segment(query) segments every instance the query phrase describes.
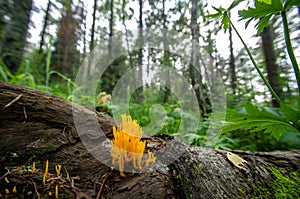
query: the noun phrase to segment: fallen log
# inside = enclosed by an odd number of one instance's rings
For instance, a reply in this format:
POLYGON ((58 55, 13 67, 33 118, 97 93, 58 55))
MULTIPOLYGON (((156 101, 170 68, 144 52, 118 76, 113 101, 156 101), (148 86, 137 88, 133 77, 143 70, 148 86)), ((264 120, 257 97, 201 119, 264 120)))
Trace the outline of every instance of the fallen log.
POLYGON ((170 143, 168 151, 184 149, 181 156, 168 165, 156 165, 146 172, 127 173, 127 177, 121 177, 118 171, 103 163, 112 161, 108 153, 93 153, 83 141, 85 138, 78 133, 78 128, 86 130, 90 135, 96 136, 98 145, 106 145, 108 139, 112 139, 112 126, 117 126, 117 121, 110 117, 52 95, 16 85, 0 82, 0 126, 0 198, 113 198, 267 198, 300 198, 300 168, 300 151, 249 152, 243 151, 227 151, 196 147, 186 145, 176 138, 164 135, 147 137, 147 144, 154 152, 170 143), (91 125, 91 119, 88 115, 93 115, 99 126, 91 125))

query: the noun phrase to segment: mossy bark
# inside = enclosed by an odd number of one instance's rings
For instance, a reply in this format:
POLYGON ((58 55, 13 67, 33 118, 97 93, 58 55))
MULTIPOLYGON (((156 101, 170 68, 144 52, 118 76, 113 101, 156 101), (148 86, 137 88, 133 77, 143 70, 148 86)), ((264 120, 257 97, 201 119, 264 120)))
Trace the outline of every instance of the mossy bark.
MULTIPOLYGON (((112 127, 118 123, 109 116, 100 114, 79 105, 72 106, 72 103, 52 95, 18 86, 0 82, 0 126, 0 197, 25 198, 53 198, 55 193, 55 186, 58 185, 59 198, 194 198, 275 198, 279 193, 284 195, 284 191, 279 192, 278 187, 292 189, 294 198, 300 197, 298 186, 300 169, 300 151, 253 152, 232 151, 247 161, 243 166, 245 170, 236 167, 226 158, 227 151, 218 150, 188 146, 176 139, 168 136, 156 136, 147 138, 147 143, 153 151, 160 149, 172 140, 174 150, 184 147, 185 151, 182 155, 165 169, 153 169, 149 172, 139 173, 128 173, 125 178, 119 176, 119 172, 102 163, 92 156, 86 148, 74 125, 73 110, 87 115, 92 114, 96 116, 99 127, 90 126, 90 118, 79 114, 76 121, 80 123, 81 128, 86 129, 91 134, 98 134, 99 130, 103 131, 107 138, 112 139, 112 127), (49 177, 43 186, 43 179, 46 160, 49 160, 49 177), (61 175, 57 176, 55 165, 62 165, 61 175), (33 172, 33 161, 36 167, 33 172), (12 190, 16 187, 16 193, 12 190)), ((110 161, 111 157, 102 157, 110 161)))

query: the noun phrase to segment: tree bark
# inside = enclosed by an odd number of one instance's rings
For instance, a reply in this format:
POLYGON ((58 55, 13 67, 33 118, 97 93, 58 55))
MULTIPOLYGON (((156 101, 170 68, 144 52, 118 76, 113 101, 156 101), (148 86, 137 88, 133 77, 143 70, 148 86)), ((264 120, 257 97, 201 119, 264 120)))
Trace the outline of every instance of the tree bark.
MULTIPOLYGON (((163 67, 172 67, 171 63, 170 62, 169 42, 167 39, 168 38, 167 33, 167 17, 165 5, 166 4, 165 0, 162 1, 163 6, 162 11, 162 17, 163 23, 162 21, 163 31, 163 35, 165 39, 163 41, 163 50, 164 48, 162 62, 163 63, 163 67)), ((166 72, 165 83, 164 93, 163 100, 164 103, 168 103, 168 100, 170 95, 170 91, 172 90, 171 86, 170 73, 168 68, 166 68, 166 72)))
POLYGON ((47 29, 50 16, 50 14, 51 4, 52 4, 50 0, 48 0, 47 7, 45 11, 45 14, 43 26, 41 33, 41 38, 39 46, 39 51, 38 51, 40 55, 43 51, 43 47, 45 43, 46 29, 47 29))
POLYGON ((191 3, 191 19, 190 26, 192 38, 192 53, 189 66, 189 72, 191 80, 191 83, 196 94, 199 103, 199 107, 202 112, 203 116, 209 113, 205 97, 208 96, 203 92, 206 92, 204 88, 203 82, 203 78, 201 72, 200 61, 199 63, 200 57, 200 50, 198 45, 199 43, 199 35, 200 37, 199 29, 199 25, 197 21, 199 16, 199 8, 198 3, 200 3, 196 0, 192 0, 191 3))
POLYGON ((97 0, 94 0, 93 13, 92 18, 93 16, 92 21, 91 35, 90 48, 90 53, 94 48, 94 43, 95 27, 96 16, 97 8, 97 0))
POLYGON ((110 11, 109 26, 109 36, 108 51, 108 56, 111 56, 113 48, 111 47, 113 47, 113 43, 114 29, 114 1, 112 0, 110 0, 110 11))
MULTIPOLYGON (((279 75, 279 67, 277 63, 276 62, 276 56, 274 50, 273 40, 273 36, 271 31, 270 26, 264 29, 261 34, 263 52, 264 54, 266 67, 267 77, 270 84, 276 93, 279 97, 282 95, 282 89, 280 84, 279 75)), ((275 107, 279 107, 279 105, 277 101, 273 98, 272 99, 272 105, 275 107)))
POLYGON ((229 44, 230 54, 230 64, 229 62, 230 69, 231 85, 232 90, 232 94, 234 95, 236 94, 237 80, 236 72, 235 59, 233 49, 232 31, 232 27, 230 26, 229 26, 229 38, 230 46, 229 44))
POLYGON ((4 14, 10 17, 10 22, 6 26, 1 43, 0 50, 0 57, 3 61, 5 65, 9 68, 12 73, 16 73, 19 67, 22 62, 24 53, 24 49, 26 45, 28 32, 30 21, 30 16, 32 8, 32 0, 17 1, 16 0, 12 1, 6 1, 6 3, 9 7, 9 12, 4 14))
MULTIPOLYGON (((181 148, 185 150, 182 156, 169 165, 154 167, 147 172, 139 173, 127 173, 126 177, 120 177, 118 170, 113 170, 92 156, 86 148, 74 125, 74 117, 78 117, 75 122, 92 135, 99 135, 99 130, 103 131, 107 138, 112 139, 112 129, 117 123, 114 119, 106 115, 102 115, 92 110, 49 94, 6 83, 0 82, 0 126, 0 197, 23 198, 45 198, 51 193, 53 198, 57 184, 58 198, 209 198, 273 198, 284 191, 293 198, 299 198, 300 151, 251 152, 239 151, 230 151, 242 157, 246 161, 240 169, 229 160, 227 151, 196 147, 186 145, 176 138, 164 135, 156 136, 147 138, 147 144, 154 153, 172 141, 171 149, 175 151, 181 148), (49 160, 49 171, 50 177, 43 186, 43 177, 46 160, 49 160), (95 115, 100 128, 92 127, 89 115, 95 115), (60 177, 57 176, 55 168, 59 164, 63 165, 60 177), (33 162, 37 163, 33 172, 33 162)), ((100 139, 99 144, 103 145, 106 139, 100 139)), ((111 157, 102 157, 110 161, 111 157)))
POLYGON ((64 38, 63 48, 62 55, 61 72, 64 74, 72 75, 72 68, 68 67, 73 65, 70 64, 71 59, 70 58, 70 54, 74 52, 71 46, 73 42, 77 42, 77 39, 73 31, 74 31, 77 29, 73 26, 75 25, 74 22, 75 21, 74 16, 72 9, 72 4, 73 4, 72 0, 68 0, 68 4, 70 5, 70 8, 66 8, 65 16, 61 19, 61 28, 64 28, 64 31, 61 31, 61 33, 64 38))

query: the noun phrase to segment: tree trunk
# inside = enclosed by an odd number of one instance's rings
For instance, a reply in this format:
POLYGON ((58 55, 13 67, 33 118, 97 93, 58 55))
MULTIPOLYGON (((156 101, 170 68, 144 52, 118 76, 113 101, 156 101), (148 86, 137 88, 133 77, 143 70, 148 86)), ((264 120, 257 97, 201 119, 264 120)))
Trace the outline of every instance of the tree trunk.
POLYGON ((199 43, 199 26, 197 21, 199 16, 198 0, 192 0, 191 3, 192 4, 191 11, 191 23, 190 25, 192 37, 192 52, 189 70, 191 81, 193 88, 195 91, 198 101, 200 110, 202 110, 202 114, 203 116, 208 113, 207 106, 204 95, 204 86, 203 86, 201 70, 199 61, 200 59, 200 50, 198 45, 197 47, 197 43, 199 43))
MULTIPOLYGON (((174 143, 169 147, 176 152, 180 147, 186 151, 170 165, 158 165, 147 172, 141 173, 127 173, 127 177, 120 177, 118 170, 113 170, 92 156, 86 148, 74 125, 74 117, 77 117, 75 122, 92 135, 97 135, 102 130, 108 138, 112 138, 112 126, 116 125, 116 120, 106 115, 102 115, 84 107, 45 93, 18 86, 0 82, 0 107, 1 111, 0 120, 1 124, 0 135, 0 197, 21 198, 44 198, 51 194, 58 194, 58 198, 206 198, 272 198, 285 196, 291 198, 299 198, 300 151, 255 152, 231 151, 246 160, 243 165, 234 166, 233 162, 229 161, 229 153, 225 151, 188 146, 182 143, 178 139, 164 135, 147 138, 147 144, 153 152, 164 147, 168 143, 174 143), (49 177, 43 186, 43 176, 46 168, 45 163, 49 159, 49 177), (90 115, 96 116, 99 127, 90 126, 90 115), (57 165, 63 165, 60 176, 55 169, 59 170, 57 165), (33 162, 37 163, 34 170, 33 162)), ((101 139, 98 144, 103 145, 106 140, 101 139)), ((110 162, 111 157, 102 157, 110 162)), ((101 156, 106 154, 97 154, 101 156)))
POLYGON ((90 48, 90 53, 94 48, 94 43, 95 27, 96 16, 97 8, 97 0, 94 0, 93 13, 92 18, 93 16, 92 21, 91 35, 90 48))
POLYGON ((83 24, 83 29, 82 27, 81 34, 82 34, 81 37, 83 41, 83 53, 81 53, 82 60, 86 57, 87 49, 87 42, 86 38, 87 32, 87 22, 86 24, 87 18, 87 9, 85 3, 82 1, 80 1, 81 7, 77 7, 80 9, 80 23, 83 24))
MULTIPOLYGON (((137 62, 138 66, 138 74, 137 78, 138 84, 136 85, 143 85, 143 59, 144 55, 143 51, 144 41, 143 16, 143 0, 139 0, 139 15, 138 28, 139 26, 138 35, 138 45, 139 45, 137 62)), ((143 86, 140 86, 137 91, 137 93, 136 102, 140 104, 143 103, 144 97, 142 91, 143 93, 143 86)))
MULTIPOLYGON (((171 67, 170 61, 169 42, 167 39, 167 17, 165 7, 165 0, 163 0, 162 2, 163 4, 162 13, 163 25, 162 23, 163 29, 163 35, 165 39, 163 41, 163 50, 164 48, 163 54, 163 58, 162 64, 163 62, 163 67, 171 67)), ((169 68, 166 68, 166 77, 164 78, 165 80, 165 87, 164 92, 163 103, 167 103, 170 95, 171 88, 170 75, 169 68)))
MULTIPOLYGON (((274 50, 273 40, 273 36, 271 31, 270 26, 266 28, 265 28, 261 34, 263 52, 264 54, 266 67, 268 82, 269 80, 270 84, 279 97, 282 95, 282 90, 280 85, 279 76, 279 67, 277 63, 276 62, 276 56, 274 50)), ((277 101, 273 98, 272 99, 272 103, 274 107, 279 107, 279 105, 277 101)))
MULTIPOLYGON (((64 39, 62 55, 62 63, 61 70, 63 74, 66 74, 71 75, 72 73, 71 68, 68 68, 73 65, 71 65, 70 54, 73 53, 71 49, 72 43, 73 41, 71 40, 75 37, 72 37, 73 32, 71 31, 75 31, 75 28, 73 26, 76 24, 73 24, 74 18, 72 8, 70 7, 71 8, 66 8, 66 13, 65 20, 62 20, 62 26, 65 26, 64 33, 64 39)), ((72 0, 69 0, 69 5, 72 6, 72 0)))
POLYGON ((232 32, 232 28, 233 27, 229 26, 229 38, 230 46, 229 44, 230 52, 230 66, 231 82, 232 94, 234 95, 236 94, 237 80, 235 65, 235 60, 233 51, 233 47, 232 32))
POLYGON ((112 52, 113 40, 114 32, 113 27, 114 29, 114 0, 110 0, 110 12, 109 27, 109 36, 108 51, 108 56, 111 56, 112 52))
POLYGON ((2 40, 0 52, 0 57, 6 65, 14 74, 17 70, 22 62, 23 59, 24 49, 26 45, 26 40, 30 22, 30 17, 32 6, 32 0, 17 1, 16 0, 12 1, 8 1, 7 3, 10 7, 9 13, 5 13, 10 17, 10 22, 6 26, 4 34, 2 40))
POLYGON ((43 47, 45 43, 45 40, 46 30, 48 26, 49 18, 50 14, 51 2, 52 1, 48 0, 47 7, 45 13, 44 22, 41 34, 41 39, 39 47, 39 51, 38 51, 40 55, 43 51, 43 47))

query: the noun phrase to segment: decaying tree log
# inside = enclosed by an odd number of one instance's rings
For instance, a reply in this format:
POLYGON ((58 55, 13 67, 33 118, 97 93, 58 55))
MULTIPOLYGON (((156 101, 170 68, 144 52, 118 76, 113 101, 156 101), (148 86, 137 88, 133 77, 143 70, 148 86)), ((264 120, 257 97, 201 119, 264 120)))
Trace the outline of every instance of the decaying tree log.
MULTIPOLYGON (((126 177, 120 177, 118 171, 114 170, 91 155, 82 142, 74 125, 73 111, 78 112, 77 124, 79 120, 81 130, 85 129, 92 135, 96 135, 100 131, 104 132, 107 138, 99 140, 104 142, 108 138, 112 139, 112 127, 118 123, 108 115, 102 115, 84 107, 77 105, 72 110, 72 103, 52 95, 15 85, 0 82, 0 126, 0 197, 21 198, 55 198, 55 193, 60 198, 204 198, 272 198, 285 195, 291 198, 299 198, 300 151, 294 151, 258 152, 254 153, 241 151, 226 151, 188 146, 176 139, 168 136, 156 136, 147 139, 147 144, 153 146, 151 150, 162 148, 164 144, 175 140, 173 150, 184 147, 185 151, 180 158, 164 168, 156 167, 147 172, 139 173, 127 173, 126 177), (90 125, 90 118, 83 115, 96 115, 99 128, 90 125), (47 159, 49 163, 49 168, 47 181, 43 182, 47 159), (63 165, 59 176, 57 173, 58 165, 63 165), (244 163, 237 165, 239 156, 244 163), (238 159, 233 160, 234 154, 238 155, 238 159)), ((111 161, 111 157, 107 156, 103 160, 111 161)))

